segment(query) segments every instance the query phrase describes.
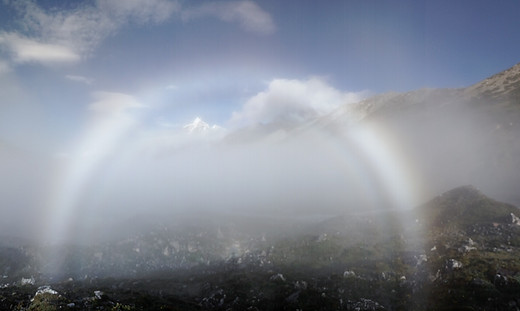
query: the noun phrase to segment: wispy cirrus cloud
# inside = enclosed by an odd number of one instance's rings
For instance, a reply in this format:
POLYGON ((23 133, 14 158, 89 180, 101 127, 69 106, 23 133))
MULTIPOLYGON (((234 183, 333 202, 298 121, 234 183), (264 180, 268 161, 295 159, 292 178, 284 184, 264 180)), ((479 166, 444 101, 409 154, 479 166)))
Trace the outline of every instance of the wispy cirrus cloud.
POLYGON ((43 64, 64 63, 69 63, 78 61, 80 58, 79 54, 74 51, 70 47, 58 44, 52 44, 40 42, 39 41, 22 37, 14 33, 2 33, 0 36, 0 44, 4 45, 9 51, 14 62, 19 63, 38 62, 43 64))
POLYGON ((82 76, 74 75, 65 75, 66 79, 76 82, 83 83, 88 85, 92 84, 94 80, 93 79, 82 76))
POLYGON ((160 23, 166 21, 174 12, 179 11, 181 7, 179 3, 175 1, 159 0, 127 0, 123 1, 117 0, 97 0, 97 7, 108 15, 117 19, 118 23, 136 22, 141 24, 148 23, 160 23))
POLYGON ((77 62, 83 58, 91 56, 96 47, 105 39, 114 34, 124 26, 130 23, 142 24, 163 22, 180 8, 177 2, 165 0, 130 0, 126 1, 106 0, 99 0, 93 5, 80 5, 76 8, 71 10, 45 10, 32 0, 5 2, 12 7, 19 16, 17 31, 5 32, 0 33, 0 44, 7 48, 14 63, 36 62, 44 64, 67 63, 77 62))
POLYGON ((6 5, 12 8, 18 16, 17 25, 17 30, 0 32, 0 46, 4 46, 9 53, 12 63, 27 63, 31 62, 49 65, 60 63, 74 63, 91 56, 102 41, 118 32, 122 28, 129 24, 143 25, 148 24, 158 24, 166 21, 178 12, 184 20, 190 20, 209 17, 215 17, 226 22, 236 23, 245 30, 259 34, 269 34, 274 32, 276 28, 271 16, 254 2, 250 1, 208 2, 198 6, 182 7, 177 0, 98 0, 92 4, 79 4, 76 8, 65 10, 44 9, 34 1, 28 0, 13 1, 5 0, 6 5))
POLYGON ((215 17, 223 21, 237 23, 245 30, 259 34, 271 34, 277 29, 271 15, 260 7, 253 1, 228 1, 226 2, 208 2, 200 6, 187 9, 182 12, 182 16, 183 20, 189 20, 208 17, 215 17))

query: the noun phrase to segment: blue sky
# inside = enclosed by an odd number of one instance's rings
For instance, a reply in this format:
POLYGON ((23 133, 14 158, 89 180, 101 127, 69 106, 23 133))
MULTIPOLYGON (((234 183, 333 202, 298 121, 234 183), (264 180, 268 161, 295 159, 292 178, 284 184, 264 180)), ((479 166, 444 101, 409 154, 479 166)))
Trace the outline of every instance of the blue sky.
POLYGON ((177 127, 199 116, 208 122, 230 127, 272 120, 277 114, 298 111, 297 102, 287 106, 283 100, 294 101, 317 93, 316 101, 331 101, 327 103, 308 102, 302 111, 325 113, 342 103, 348 103, 372 94, 390 91, 406 91, 424 87, 461 87, 470 85, 520 62, 520 1, 458 1, 244 1, 96 0, 67 3, 60 1, 6 1, 0 7, 0 141, 48 152, 66 150, 100 120, 123 117, 135 121, 141 130, 154 132, 164 126, 177 127))

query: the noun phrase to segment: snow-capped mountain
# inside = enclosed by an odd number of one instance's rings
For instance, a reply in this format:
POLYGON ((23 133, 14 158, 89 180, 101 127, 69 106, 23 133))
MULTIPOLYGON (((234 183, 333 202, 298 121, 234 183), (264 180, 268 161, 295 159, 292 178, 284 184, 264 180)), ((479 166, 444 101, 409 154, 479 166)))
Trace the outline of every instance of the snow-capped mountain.
POLYGON ((213 125, 211 126, 200 118, 201 117, 196 117, 192 122, 187 124, 183 126, 183 129, 189 133, 205 133, 211 131, 223 130, 221 129, 223 128, 217 125, 213 125))
POLYGON ((204 132, 209 130, 210 128, 209 124, 203 121, 201 118, 197 117, 191 122, 183 126, 183 129, 189 132, 189 133, 198 132, 204 132))

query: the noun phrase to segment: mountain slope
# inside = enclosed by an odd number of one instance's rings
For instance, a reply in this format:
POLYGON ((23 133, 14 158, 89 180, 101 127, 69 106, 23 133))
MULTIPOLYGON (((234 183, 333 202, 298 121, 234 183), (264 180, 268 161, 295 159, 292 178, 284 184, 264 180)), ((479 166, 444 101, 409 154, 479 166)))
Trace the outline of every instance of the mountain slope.
POLYGON ((488 78, 465 89, 466 94, 477 97, 492 98, 509 102, 518 106, 520 98, 520 63, 506 70, 496 74, 488 78))
POLYGON ((410 167, 420 179, 416 181, 421 183, 423 189, 430 189, 423 199, 463 184, 473 184, 492 196, 511 203, 520 204, 520 127, 520 63, 511 68, 466 88, 452 89, 424 89, 401 93, 388 93, 375 96, 355 104, 344 105, 332 113, 313 122, 308 131, 313 130, 317 127, 334 135, 348 132, 353 124, 375 128, 386 137, 391 137, 400 151, 408 157, 410 167))
POLYGON ((508 223, 512 223, 512 215, 519 214, 519 209, 512 205, 496 201, 487 197, 473 186, 463 186, 451 190, 437 197, 420 208, 425 213, 424 217, 427 223, 437 227, 446 226, 458 226, 462 228, 475 224, 508 223))

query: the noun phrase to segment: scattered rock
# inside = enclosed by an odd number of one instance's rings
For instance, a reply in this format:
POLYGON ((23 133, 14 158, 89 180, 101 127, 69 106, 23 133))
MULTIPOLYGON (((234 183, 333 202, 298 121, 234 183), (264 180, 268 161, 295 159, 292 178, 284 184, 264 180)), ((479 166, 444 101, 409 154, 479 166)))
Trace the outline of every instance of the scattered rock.
POLYGON ((449 259, 446 266, 448 270, 452 271, 455 270, 460 269, 464 266, 463 265, 460 261, 453 259, 449 259))
POLYGON ((290 303, 294 303, 298 302, 298 298, 299 298, 300 291, 297 291, 288 296, 285 300, 286 301, 290 303))
POLYGON ((376 302, 369 299, 362 298, 358 301, 354 302, 348 302, 347 307, 348 310, 365 311, 373 311, 382 310, 386 309, 383 306, 376 302))
POLYGON ((280 281, 285 282, 286 280, 284 276, 282 275, 284 274, 279 273, 278 274, 272 275, 270 278, 271 281, 280 281))
POLYGON ((33 285, 35 284, 35 280, 34 277, 31 276, 31 278, 23 278, 23 276, 20 282, 20 283, 22 286, 27 285, 33 285))
POLYGON ((94 291, 95 298, 99 300, 103 298, 101 297, 105 294, 101 291, 98 290, 94 291))
POLYGON ((40 286, 35 294, 35 296, 41 295, 43 294, 58 295, 58 292, 52 289, 50 286, 46 285, 44 286, 40 286))
POLYGON ((418 256, 416 266, 418 266, 428 261, 428 258, 426 254, 422 254, 418 256))
POLYGON ((355 272, 351 270, 348 270, 344 272, 343 275, 344 278, 352 278, 356 277, 356 276, 355 272))
POLYGON ((296 281, 294 287, 297 289, 303 290, 307 289, 308 285, 306 281, 296 281))

